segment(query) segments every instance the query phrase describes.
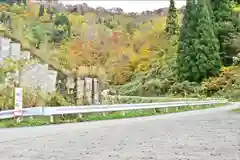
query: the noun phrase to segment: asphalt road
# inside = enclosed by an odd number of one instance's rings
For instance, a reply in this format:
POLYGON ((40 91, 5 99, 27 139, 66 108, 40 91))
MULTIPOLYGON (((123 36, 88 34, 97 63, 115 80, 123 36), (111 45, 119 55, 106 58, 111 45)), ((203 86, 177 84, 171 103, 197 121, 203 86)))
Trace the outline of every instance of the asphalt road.
POLYGON ((27 128, 0 129, 0 159, 5 160, 240 160, 240 114, 228 111, 229 109, 236 108, 236 104, 223 108, 211 109, 172 114, 160 116, 146 117, 131 119, 92 122, 47 126, 27 128))

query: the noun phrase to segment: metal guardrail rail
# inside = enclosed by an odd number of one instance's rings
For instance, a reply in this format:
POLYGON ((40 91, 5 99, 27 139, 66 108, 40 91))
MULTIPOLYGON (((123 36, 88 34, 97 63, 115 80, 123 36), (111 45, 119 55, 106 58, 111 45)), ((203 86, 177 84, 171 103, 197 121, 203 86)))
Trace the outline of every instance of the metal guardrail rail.
MULTIPOLYGON (((106 95, 107 99, 108 97, 115 98, 121 98, 119 99, 124 98, 131 98, 135 99, 133 98, 140 99, 158 99, 156 100, 166 99, 166 97, 165 96, 159 97, 148 97, 134 96, 130 96, 116 95, 106 95)), ((178 97, 180 98, 175 97, 171 97, 168 99, 173 100, 199 100, 199 98, 182 98, 178 97)), ((209 98, 205 98, 206 100, 209 98)))
MULTIPOLYGON (((70 106, 52 107, 48 107, 46 106, 42 107, 24 108, 22 114, 23 117, 38 116, 51 116, 55 115, 74 114, 91 113, 98 112, 102 112, 121 111, 132 110, 145 109, 164 108, 168 108, 186 106, 187 106, 208 105, 226 103, 229 101, 227 100, 205 100, 200 101, 181 101, 169 102, 151 103, 131 104, 126 104, 106 105, 100 105, 80 106, 70 106)), ((13 118, 14 116, 14 110, 6 110, 0 112, 0 119, 6 119, 13 118)))

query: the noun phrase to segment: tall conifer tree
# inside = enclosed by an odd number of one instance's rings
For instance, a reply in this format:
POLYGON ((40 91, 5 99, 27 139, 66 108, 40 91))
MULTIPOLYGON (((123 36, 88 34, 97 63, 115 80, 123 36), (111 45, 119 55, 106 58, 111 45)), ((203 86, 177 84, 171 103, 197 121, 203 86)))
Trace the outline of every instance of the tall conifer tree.
POLYGON ((219 44, 217 39, 215 35, 214 28, 208 9, 204 1, 200 0, 196 2, 193 0, 187 0, 187 3, 182 26, 180 31, 180 35, 177 61, 178 67, 178 74, 180 79, 183 80, 194 81, 199 82, 208 77, 218 74, 220 70, 221 66, 221 62, 219 52, 219 44))
POLYGON ((174 0, 170 0, 170 4, 168 12, 168 16, 166 21, 166 25, 165 32, 170 36, 176 35, 178 33, 179 29, 178 19, 177 10, 175 6, 175 2, 174 0))
MULTIPOLYGON (((231 45, 231 40, 237 33, 237 27, 234 21, 232 13, 234 5, 234 1, 232 0, 211 0, 211 5, 213 12, 214 18, 214 22, 216 27, 216 31, 217 37, 220 43, 220 51, 221 57, 223 61, 224 65, 229 65, 232 63, 233 59, 233 54, 231 50, 229 48, 231 45)), ((239 23, 239 18, 238 21, 237 23, 239 23)))
POLYGON ((43 16, 45 11, 44 5, 42 3, 39 8, 39 14, 38 12, 39 17, 43 16))

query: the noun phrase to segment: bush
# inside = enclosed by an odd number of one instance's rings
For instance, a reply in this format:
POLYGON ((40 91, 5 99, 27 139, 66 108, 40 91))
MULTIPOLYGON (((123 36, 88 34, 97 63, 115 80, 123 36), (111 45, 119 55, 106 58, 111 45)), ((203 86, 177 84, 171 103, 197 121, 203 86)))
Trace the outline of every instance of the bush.
MULTIPOLYGON (((24 108, 40 106, 45 106, 43 105, 52 106, 69 106, 73 105, 73 104, 69 102, 60 94, 56 92, 55 93, 47 94, 44 93, 38 90, 30 88, 24 88, 23 91, 23 106, 24 108)), ((3 87, 0 88, 0 109, 3 110, 14 109, 14 88, 1 86, 3 87)))
POLYGON ((224 97, 230 100, 231 101, 240 101, 240 84, 238 87, 226 90, 222 90, 214 94, 217 96, 224 97))
POLYGON ((240 77, 240 68, 238 67, 225 67, 223 68, 222 69, 220 75, 216 77, 212 77, 208 79, 203 82, 203 85, 206 89, 206 93, 208 96, 212 96, 212 95, 217 93, 218 92, 226 92, 229 90, 236 88, 238 88, 239 85, 240 87, 239 75, 240 77))
POLYGON ((204 92, 204 88, 202 88, 200 84, 194 82, 184 81, 182 82, 177 82, 172 85, 171 86, 169 92, 169 94, 178 95, 185 97, 200 97, 201 94, 198 93, 202 93, 204 92))
POLYGON ((48 106, 69 106, 73 105, 73 104, 65 99, 60 93, 56 92, 49 94, 47 98, 46 97, 45 105, 48 106))
POLYGON ((8 88, 7 86, 7 88, 3 86, 1 86, 0 91, 0 110, 12 109, 14 108, 13 105, 14 107, 13 102, 13 93, 14 93, 12 88, 8 88))

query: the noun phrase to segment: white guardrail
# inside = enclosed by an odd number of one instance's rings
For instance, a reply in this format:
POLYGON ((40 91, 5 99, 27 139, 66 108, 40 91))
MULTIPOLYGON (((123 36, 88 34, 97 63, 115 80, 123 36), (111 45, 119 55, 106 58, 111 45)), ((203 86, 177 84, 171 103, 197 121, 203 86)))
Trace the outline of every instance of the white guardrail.
MULTIPOLYGON (((228 100, 203 100, 195 101, 197 100, 193 101, 179 101, 169 102, 151 103, 131 104, 126 104, 106 105, 99 105, 79 106, 71 106, 51 107, 42 107, 24 108, 22 111, 22 116, 24 117, 37 116, 51 116, 55 115, 74 114, 90 113, 99 112, 103 112, 120 111, 133 110, 144 109, 165 108, 188 106, 209 105, 215 104, 228 103, 228 100)), ((13 110, 6 110, 0 112, 0 119, 7 119, 15 117, 15 111, 13 110)))

